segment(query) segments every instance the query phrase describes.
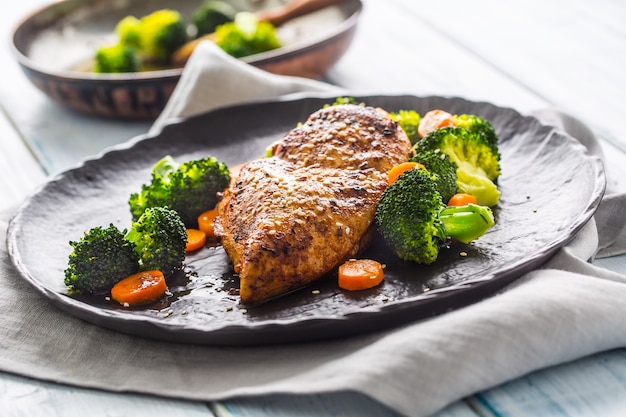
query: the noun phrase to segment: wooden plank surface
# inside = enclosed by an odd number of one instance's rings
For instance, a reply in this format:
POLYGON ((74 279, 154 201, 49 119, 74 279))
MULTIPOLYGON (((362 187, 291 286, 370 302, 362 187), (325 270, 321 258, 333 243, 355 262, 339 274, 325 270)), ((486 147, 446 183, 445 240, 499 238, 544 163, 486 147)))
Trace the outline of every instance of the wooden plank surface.
POLYGON ((146 417, 164 416, 173 417, 210 417, 214 415, 207 405, 201 403, 130 394, 116 394, 37 381, 18 376, 0 373, 0 415, 4 417, 109 417, 113 416, 146 417))
POLYGON ((501 417, 536 416, 565 417, 578 416, 623 417, 626 413, 626 349, 621 349, 593 356, 557 367, 534 373, 526 377, 505 384, 474 397, 470 402, 481 415, 491 415, 501 417))
MULTIPOLYGON (((323 416, 376 417, 402 417, 398 414, 373 400, 356 393, 334 393, 323 395, 301 396, 285 396, 277 395, 260 398, 238 399, 215 403, 212 407, 216 417, 256 417, 261 416, 284 417, 319 417, 323 416)), ((456 402, 432 417, 477 417, 476 413, 464 402, 456 402)))
MULTIPOLYGON (((488 101, 501 106, 513 107, 523 112, 545 106, 547 102, 525 87, 516 83, 506 74, 496 69, 465 45, 461 44, 435 25, 443 18, 431 19, 423 14, 425 10, 446 3, 450 9, 461 7, 466 2, 430 2, 427 7, 418 7, 410 0, 397 0, 392 2, 365 1, 363 18, 359 24, 357 37, 345 56, 329 74, 330 81, 350 89, 383 92, 428 95, 458 96, 477 101, 488 101)), ((449 25, 457 25, 456 21, 449 21, 449 25)))
POLYGON ((1 110, 0 113, 0 127, 2 146, 2 152, 0 152, 0 193, 3 197, 0 201, 0 210, 14 206, 18 202, 22 200, 30 193, 41 183, 45 180, 46 176, 43 170, 23 140, 15 130, 11 122, 1 110))

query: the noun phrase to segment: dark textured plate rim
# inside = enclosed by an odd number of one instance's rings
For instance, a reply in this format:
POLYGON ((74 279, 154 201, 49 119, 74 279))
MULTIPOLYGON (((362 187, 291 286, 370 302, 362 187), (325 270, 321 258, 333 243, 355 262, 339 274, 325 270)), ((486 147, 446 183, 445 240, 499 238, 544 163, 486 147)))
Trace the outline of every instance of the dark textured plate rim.
MULTIPOLYGON (((219 345, 241 345, 267 343, 272 342, 260 342, 256 335, 269 336, 269 340, 281 342, 299 342, 308 329, 324 328, 326 334, 313 339, 335 338, 364 332, 358 326, 352 331, 340 325, 335 332, 331 323, 362 321, 358 319, 383 312, 394 319, 394 326, 415 321, 404 314, 407 309, 416 307, 429 310, 430 314, 418 315, 418 319, 425 319, 478 301, 487 297, 548 260, 558 249, 572 240, 591 218, 601 202, 606 186, 606 181, 603 164, 599 157, 587 154, 586 157, 595 175, 592 192, 585 208, 563 233, 539 249, 515 262, 476 277, 470 277, 462 282, 411 297, 375 308, 371 307, 339 316, 267 320, 260 322, 248 322, 244 325, 238 324, 228 324, 208 331, 194 326, 174 326, 151 317, 138 315, 128 316, 115 311, 99 308, 48 288, 28 271, 27 266, 22 263, 16 242, 19 237, 21 216, 24 208, 50 183, 61 180, 68 171, 78 170, 110 153, 127 151, 137 144, 158 137, 179 126, 205 116, 201 114, 190 118, 175 120, 157 131, 135 137, 119 145, 108 148, 92 158, 86 159, 76 166, 58 174, 51 178, 26 199, 10 220, 7 233, 7 245, 10 257, 21 277, 58 307, 78 317, 107 328, 163 340, 219 345), (285 330, 298 329, 291 337, 285 330)), ((531 116, 523 116, 513 109, 496 106, 490 103, 472 101, 457 97, 419 97, 403 94, 371 94, 355 93, 350 95, 362 98, 373 97, 398 99, 410 97, 427 100, 433 98, 465 102, 469 105, 486 106, 515 113, 519 117, 539 121, 531 116)), ((298 94, 275 100, 264 100, 226 107, 216 111, 235 111, 242 107, 255 106, 276 102, 292 102, 296 104, 312 99, 332 99, 335 95, 321 94, 298 94)))
MULTIPOLYGON (((56 1, 35 10, 21 20, 14 28, 10 44, 12 53, 20 65, 32 71, 54 77, 61 80, 80 82, 99 82, 103 81, 118 82, 148 82, 157 80, 178 79, 181 75, 184 68, 175 68, 132 73, 112 74, 98 74, 66 70, 50 70, 40 63, 32 59, 16 45, 16 38, 23 27, 39 14, 58 7, 61 1, 56 1)), ((352 14, 329 30, 317 36, 278 48, 278 49, 240 58, 243 62, 253 65, 259 65, 269 62, 278 62, 291 59, 308 51, 319 47, 349 31, 357 25, 363 8, 362 0, 350 0, 355 8, 352 14)))

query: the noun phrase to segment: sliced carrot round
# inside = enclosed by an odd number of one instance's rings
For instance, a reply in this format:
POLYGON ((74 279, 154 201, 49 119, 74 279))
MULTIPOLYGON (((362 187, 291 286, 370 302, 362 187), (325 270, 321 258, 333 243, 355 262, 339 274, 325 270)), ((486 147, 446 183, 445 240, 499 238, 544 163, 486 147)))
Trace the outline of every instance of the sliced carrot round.
POLYGON ((340 265, 338 272, 338 284, 340 288, 351 291, 362 290, 374 287, 380 284, 384 278, 384 274, 382 264, 376 261, 368 259, 351 259, 340 265))
POLYGON ((465 206, 471 204, 477 204, 477 200, 475 196, 469 194, 463 193, 457 193, 450 198, 447 204, 449 206, 465 206))
POLYGON ((204 231, 198 229, 186 228, 187 238, 187 243, 185 249, 186 252, 191 252, 197 250, 201 248, 205 245, 207 236, 204 231))
POLYGON ((393 167, 389 170, 388 175, 388 185, 390 185, 396 181, 403 173, 411 169, 420 168, 424 169, 423 165, 416 162, 404 162, 393 167))
POLYGON ((114 285, 111 291, 111 298, 121 304, 134 305, 148 303, 156 300, 163 296, 167 290, 166 282, 163 273, 157 270, 151 270, 137 273, 125 278, 114 285))
POLYGON ((428 112, 422 117, 418 126, 418 133, 421 138, 425 137, 430 132, 440 128, 451 126, 455 126, 456 124, 454 117, 454 115, 439 109, 435 109, 428 112))
POLYGON ((211 238, 215 238, 214 225, 215 219, 218 213, 216 209, 212 209, 204 212, 198 217, 198 225, 199 229, 205 233, 206 237, 211 238))

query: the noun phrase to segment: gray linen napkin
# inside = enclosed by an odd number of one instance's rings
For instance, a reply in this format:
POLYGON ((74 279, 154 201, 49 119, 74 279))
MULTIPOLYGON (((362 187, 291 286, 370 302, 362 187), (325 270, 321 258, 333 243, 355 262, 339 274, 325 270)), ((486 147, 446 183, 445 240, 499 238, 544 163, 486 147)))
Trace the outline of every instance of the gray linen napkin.
POLYGON ((294 95, 301 93, 342 91, 339 87, 306 78, 285 76, 276 76, 267 72, 255 69, 241 61, 233 58, 224 53, 216 46, 209 42, 203 42, 194 52, 190 58, 178 83, 169 101, 151 128, 152 132, 157 131, 166 123, 178 118, 183 118, 225 106, 238 103, 277 98, 281 96, 294 95))
MULTIPOLYGON (((4 246, 0 252, 0 304, 3 314, 0 324, 0 370, 41 379, 114 391, 127 391, 208 401, 235 397, 283 393, 303 394, 344 391, 362 392, 405 415, 426 416, 461 398, 541 368, 626 345, 626 277, 594 266, 587 261, 600 253, 613 254, 624 249, 626 240, 623 223, 625 194, 610 192, 595 218, 586 225, 571 243, 558 252, 544 267, 528 274, 493 297, 456 311, 396 329, 341 340, 262 347, 216 347, 166 343, 120 334, 82 321, 57 309, 16 274, 4 246)), ((267 81, 279 86, 284 78, 269 75, 239 64, 209 44, 196 51, 183 77, 181 88, 159 122, 221 104, 218 99, 199 106, 184 99, 212 93, 204 88, 204 83, 213 76, 209 67, 194 67, 196 63, 223 61, 217 66, 237 74, 241 86, 267 81)), ((561 126, 592 148, 596 142, 592 133, 582 125, 575 123, 561 126)), ((288 78, 289 87, 280 93, 330 88, 318 83, 288 78)), ((10 212, 0 213, 0 235, 5 236, 10 212)), ((555 112, 541 112, 556 124, 569 119, 555 112)), ((217 91, 226 92, 213 82, 217 91)), ((266 96, 272 92, 260 88, 266 96)))

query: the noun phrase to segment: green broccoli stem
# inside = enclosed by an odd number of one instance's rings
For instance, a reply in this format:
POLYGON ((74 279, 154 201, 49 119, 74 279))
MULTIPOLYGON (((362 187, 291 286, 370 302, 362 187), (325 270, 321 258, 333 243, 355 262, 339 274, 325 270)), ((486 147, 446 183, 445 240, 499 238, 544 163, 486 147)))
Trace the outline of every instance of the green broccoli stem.
POLYGON ((493 213, 489 207, 474 204, 470 204, 465 206, 448 206, 441 211, 439 217, 443 224, 445 229, 446 235, 463 243, 469 243, 474 240, 485 234, 487 230, 495 224, 493 213))

